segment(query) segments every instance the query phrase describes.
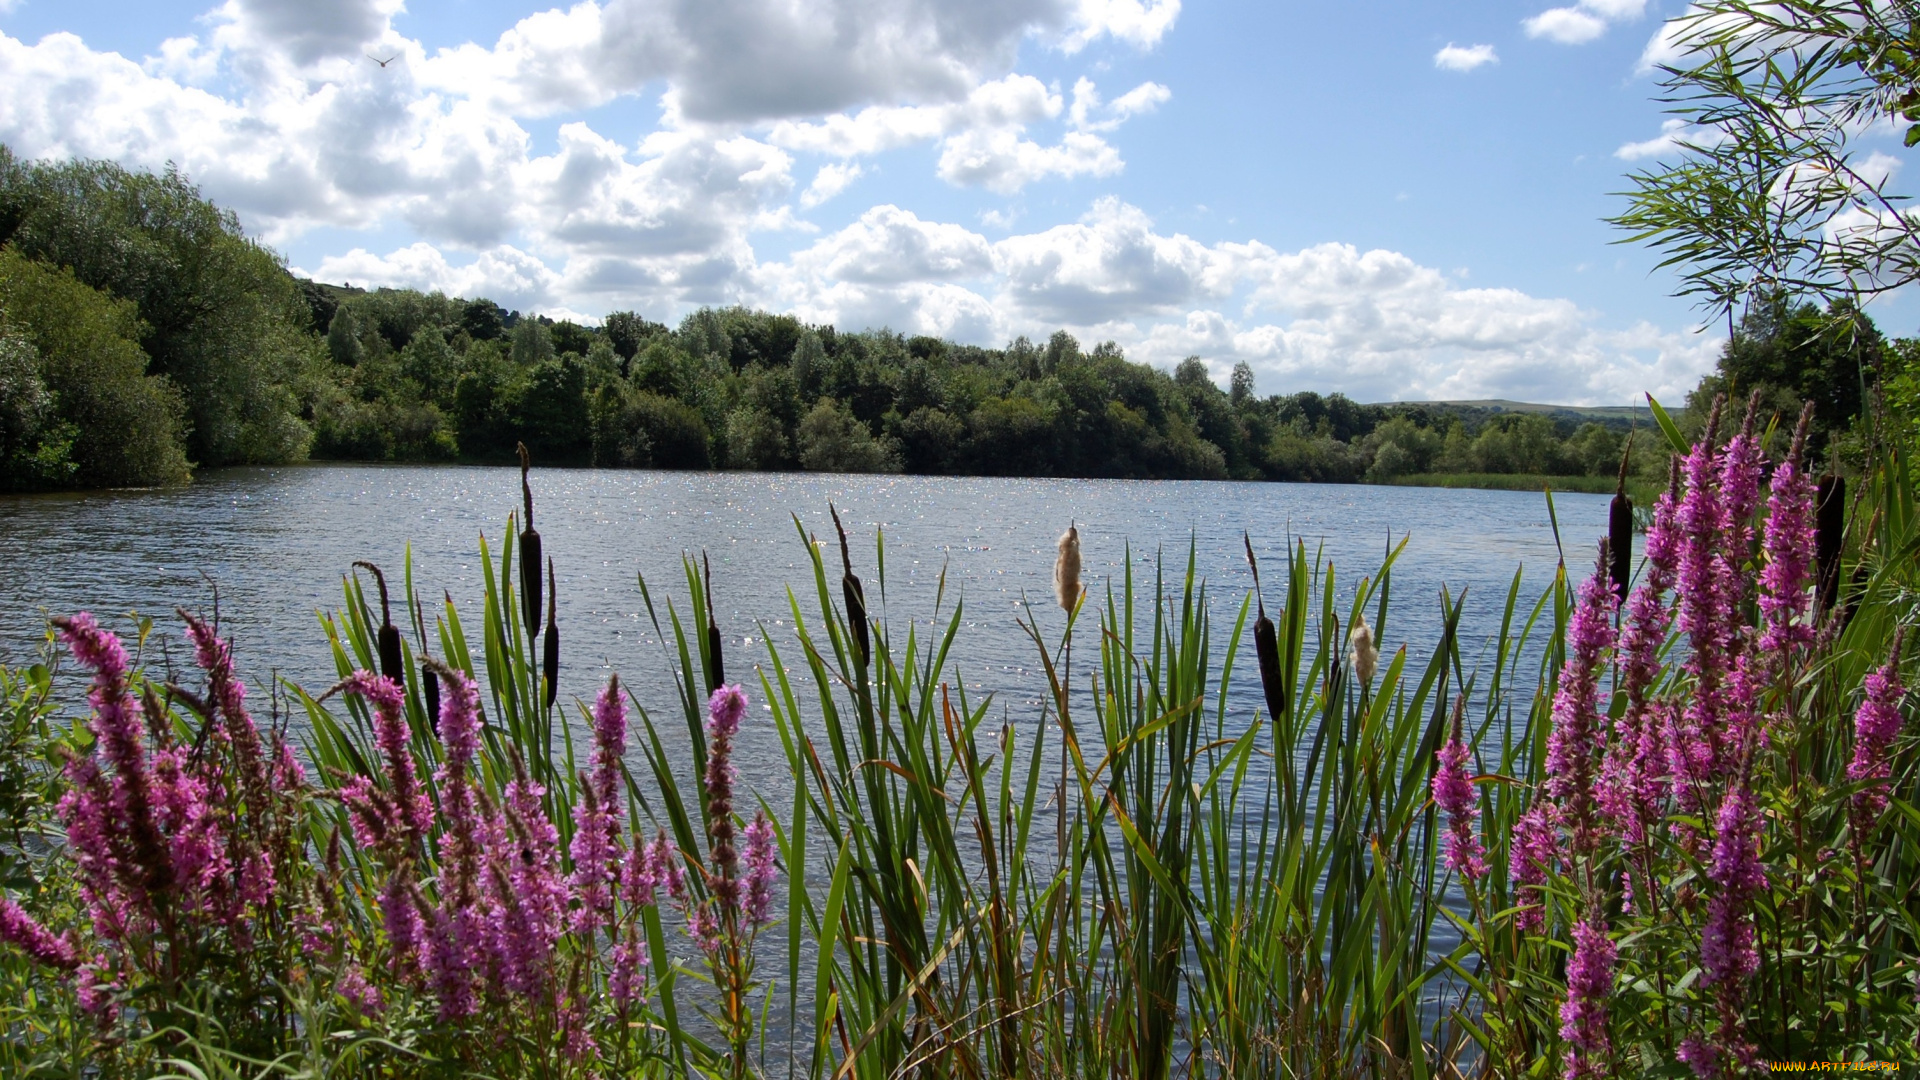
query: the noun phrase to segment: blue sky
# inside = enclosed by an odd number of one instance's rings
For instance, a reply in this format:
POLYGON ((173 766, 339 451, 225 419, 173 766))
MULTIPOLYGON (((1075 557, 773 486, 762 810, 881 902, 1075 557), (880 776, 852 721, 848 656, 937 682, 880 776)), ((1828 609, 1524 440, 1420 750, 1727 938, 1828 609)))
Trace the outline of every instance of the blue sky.
MULTIPOLYGON (((327 280, 488 295, 512 308, 592 319, 625 307, 670 323, 700 304, 746 303, 848 328, 877 325, 994 345, 1063 328, 1163 366, 1199 354, 1220 378, 1240 359, 1253 365, 1261 392, 1342 391, 1366 400, 1494 397, 1601 404, 1684 392, 1711 364, 1724 332, 1671 294, 1674 278, 1602 221, 1663 124, 1646 60, 1677 0, 1288 4, 1115 0, 594 0, 556 9, 492 0, 228 0, 224 3, 0 0, 0 138, 26 157, 104 156, 147 168, 174 161, 300 271, 327 280)), ((1906 334, 1911 316, 1888 307, 1882 327, 1906 334)))

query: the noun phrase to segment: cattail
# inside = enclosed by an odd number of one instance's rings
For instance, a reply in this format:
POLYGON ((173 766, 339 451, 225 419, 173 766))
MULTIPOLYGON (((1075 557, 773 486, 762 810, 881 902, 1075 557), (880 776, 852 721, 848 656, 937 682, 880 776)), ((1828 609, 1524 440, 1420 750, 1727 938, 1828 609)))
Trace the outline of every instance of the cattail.
POLYGON ((710 695, 725 683, 725 675, 722 648, 722 639, 714 613, 710 563, 704 550, 702 556, 704 583, 704 596, 706 604, 708 622, 706 630, 707 656, 707 685, 710 695))
POLYGON ((520 560, 523 612, 530 642, 539 638, 541 606, 541 539, 533 524, 533 501, 528 477, 530 472, 530 455, 524 443, 517 443, 517 451, 521 465, 524 507, 524 520, 520 538, 520 560))
POLYGON ((864 669, 869 659, 869 640, 864 595, 860 580, 852 571, 848 544, 845 532, 836 510, 830 502, 830 511, 836 527, 843 561, 843 594, 849 626, 854 638, 857 665, 864 669))
POLYGON ((353 565, 367 570, 375 577, 381 599, 382 623, 377 633, 377 650, 380 667, 380 674, 391 680, 398 686, 405 687, 404 663, 400 633, 391 621, 389 596, 383 573, 369 561, 355 561, 353 565))
POLYGON ((1631 451, 1631 435, 1620 463, 1616 493, 1610 504, 1608 541, 1610 578, 1617 605, 1626 603, 1631 573, 1633 526, 1633 505, 1625 486, 1631 451))
POLYGON ((1815 557, 1819 611, 1830 612, 1837 602, 1845 526, 1846 480, 1841 476, 1830 472, 1819 479, 1816 498, 1815 557))
POLYGON ((1254 630, 1256 654, 1270 721, 1276 723, 1289 714, 1288 689, 1280 659, 1275 625, 1265 612, 1259 583, 1257 563, 1248 534, 1242 534, 1254 580, 1258 612, 1254 630))
POLYGON ((551 557, 547 561, 548 585, 548 612, 543 646, 543 672, 545 679, 545 707, 551 710, 557 697, 557 680, 559 669, 559 633, 557 627, 557 589, 551 557))
POLYGON ((1058 604, 1065 611, 1071 613, 1079 598, 1081 590, 1080 580, 1082 565, 1079 538, 1076 526, 1070 524, 1069 529, 1061 535, 1057 543, 1058 554, 1054 568, 1054 585, 1058 604))
POLYGON ((1371 630, 1362 613, 1357 613, 1349 635, 1350 662, 1353 673, 1363 687, 1369 684, 1376 669, 1379 655, 1371 630))

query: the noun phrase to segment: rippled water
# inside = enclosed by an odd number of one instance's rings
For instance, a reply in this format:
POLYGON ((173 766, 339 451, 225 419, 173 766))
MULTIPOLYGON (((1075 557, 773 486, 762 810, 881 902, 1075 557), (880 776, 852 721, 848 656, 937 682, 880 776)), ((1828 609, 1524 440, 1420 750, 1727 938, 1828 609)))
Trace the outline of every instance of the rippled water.
MULTIPOLYGON (((1526 569, 1529 597, 1548 581, 1558 556, 1544 498, 1538 493, 1280 484, 550 470, 535 473, 536 523, 557 569, 564 691, 588 697, 610 667, 666 708, 664 666, 635 578, 681 593, 680 553, 707 551, 733 678, 764 657, 759 623, 781 643, 788 623, 787 588, 814 608, 809 562, 793 521, 830 540, 829 500, 842 510, 873 608, 901 620, 928 617, 944 569, 948 603, 961 598, 967 619, 954 655, 969 688, 1001 690, 1010 708, 1039 693, 1032 648, 1014 622, 1024 595, 1044 620, 1059 621, 1049 595, 1054 540, 1070 520, 1081 526, 1087 582, 1097 600, 1132 546, 1138 580, 1164 552, 1172 575, 1182 568, 1190 539, 1215 598, 1216 624, 1226 627, 1251 583, 1240 540, 1246 529, 1267 566, 1269 599, 1280 598, 1287 536, 1303 537, 1335 562, 1342 596, 1378 566, 1390 538, 1412 537, 1396 571, 1383 655, 1404 641, 1429 648, 1437 631, 1437 591, 1469 589, 1465 637, 1469 644, 1494 630, 1515 568, 1526 569), (876 528, 887 538, 884 607, 873 555, 876 528)), ((243 674, 258 682, 272 670, 313 687, 334 677, 314 613, 340 604, 340 577, 357 558, 382 564, 396 583, 406 544, 412 543, 419 593, 430 600, 449 591, 465 618, 477 621, 480 597, 478 536, 484 529, 495 543, 519 500, 518 470, 508 468, 317 466, 211 471, 189 488, 0 498, 0 662, 29 660, 47 615, 88 608, 107 620, 140 611, 171 633, 174 605, 208 609, 218 585, 221 617, 235 636, 243 674)), ((1579 564, 1605 526, 1606 498, 1563 493, 1555 498, 1562 538, 1579 564)))

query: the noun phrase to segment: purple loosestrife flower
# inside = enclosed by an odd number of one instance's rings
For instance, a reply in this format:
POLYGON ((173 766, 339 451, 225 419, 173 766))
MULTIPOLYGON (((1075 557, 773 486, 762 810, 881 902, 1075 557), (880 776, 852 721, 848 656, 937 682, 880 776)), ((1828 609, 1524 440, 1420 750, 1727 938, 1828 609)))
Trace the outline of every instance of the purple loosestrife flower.
POLYGON ((441 897, 452 912, 464 913, 473 907, 478 882, 480 825, 476 795, 467 773, 478 750, 481 722, 477 690, 472 680, 462 673, 448 668, 439 671, 443 689, 439 732, 444 748, 444 761, 435 774, 441 797, 441 809, 446 827, 443 835, 441 897))
POLYGON ((235 675, 230 642, 219 637, 211 625, 182 609, 181 613, 187 624, 188 636, 194 645, 197 665, 208 675, 208 702, 214 708, 221 722, 214 727, 232 746, 242 774, 243 795, 248 802, 248 810, 256 815, 264 809, 270 794, 267 766, 258 730, 244 706, 246 687, 235 675))
POLYGON ((612 921, 613 884, 619 879, 621 853, 619 840, 620 772, 627 734, 626 708, 617 675, 610 678, 595 702, 593 717, 595 745, 591 760, 591 772, 583 785, 582 798, 575 811, 576 830, 570 851, 574 861, 573 890, 581 905, 574 914, 574 931, 588 935, 612 921))
POLYGON ((665 890, 672 899, 679 902, 685 898, 684 874, 679 853, 663 829, 658 832, 654 841, 648 846, 646 863, 653 883, 657 887, 665 890))
POLYGON ((1449 868, 1470 880, 1479 880, 1486 872, 1483 849, 1474 824, 1479 812, 1476 797, 1467 766, 1472 756, 1461 737, 1459 718, 1460 703, 1456 703, 1455 728, 1452 737, 1437 753, 1438 767, 1431 783, 1431 790, 1434 801, 1448 817, 1449 838, 1445 859, 1449 868))
POLYGON ((612 950, 608 977, 609 995, 623 1007, 644 1003, 644 968, 650 964, 647 951, 640 937, 640 907, 653 903, 656 884, 655 872, 649 846, 636 838, 622 868, 620 896, 626 908, 626 931, 620 943, 612 950))
POLYGON ((1752 898, 1767 882, 1758 858, 1759 812, 1747 782, 1737 782, 1727 791, 1717 816, 1717 835, 1707 876, 1719 888, 1710 904, 1710 915, 1702 939, 1702 986, 1742 981, 1758 969, 1749 908, 1752 898))
POLYGON ((1737 777, 1725 796, 1716 818, 1717 835, 1708 876, 1717 888, 1708 905, 1708 917, 1702 932, 1700 985, 1713 989, 1718 1019, 1717 1048, 1750 1067, 1756 1064, 1754 1048, 1746 1041, 1744 1029, 1745 984, 1759 968, 1752 909, 1755 896, 1766 886, 1767 879, 1758 857, 1760 814, 1746 777, 1737 777))
POLYGON ((378 988, 368 980, 363 970, 358 965, 349 965, 336 982, 336 991, 361 1015, 371 1017, 381 1014, 384 1010, 384 1002, 378 988))
POLYGON ((1617 648, 1621 686, 1629 699, 1608 746, 1599 793, 1600 808, 1618 824, 1622 840, 1636 845, 1644 842, 1646 829, 1659 815, 1659 802, 1666 789, 1664 733, 1669 720, 1650 696, 1661 671, 1660 652, 1673 616, 1664 596, 1674 585, 1681 539, 1675 523, 1679 502, 1679 470, 1675 460, 1668 490, 1659 497, 1645 545, 1645 562, 1641 582, 1629 598, 1617 648))
POLYGON ((100 845, 93 860, 82 859, 81 868, 111 874, 88 883, 89 903, 96 907, 126 905, 130 910, 95 923, 141 926, 151 922, 154 896, 165 891, 172 884, 172 868, 165 843, 154 819, 148 763, 142 741, 141 708, 128 690, 129 662, 117 636, 100 628, 88 612, 53 620, 76 660, 94 672, 89 698, 94 710, 89 726, 97 741, 93 772, 74 777, 76 793, 97 779, 101 786, 89 799, 62 800, 63 816, 71 834, 77 824, 89 842, 100 845))
POLYGON ((747 874, 746 901, 746 918, 753 927, 763 926, 770 921, 773 896, 773 883, 777 873, 774 828, 763 808, 756 815, 745 831, 747 874))
POLYGON ((404 863, 390 874, 380 896, 384 925, 392 958, 402 972, 417 970, 418 954, 426 932, 420 911, 415 902, 411 879, 411 863, 404 863))
POLYGON ((1727 582, 1734 575, 1725 558, 1729 537, 1729 510, 1722 496, 1720 458, 1714 451, 1715 432, 1724 401, 1716 399, 1705 433, 1689 454, 1683 467, 1687 487, 1677 517, 1682 536, 1677 572, 1680 628, 1687 633, 1691 652, 1686 666, 1693 679, 1693 692, 1687 708, 1676 718, 1669 748, 1674 796, 1688 809, 1697 809, 1703 785, 1723 772, 1721 722, 1724 711, 1724 676, 1735 667, 1731 653, 1736 612, 1726 606, 1725 597, 1734 590, 1727 582))
POLYGON ((1549 873, 1558 869, 1560 856, 1557 807, 1544 799, 1538 799, 1520 818, 1515 827, 1510 858, 1514 865, 1512 875, 1517 888, 1515 900, 1525 905, 1515 916, 1516 927, 1524 932, 1538 932, 1544 925, 1545 892, 1541 887, 1549 873))
POLYGON ((1815 487, 1802 462, 1812 413, 1810 402, 1802 411, 1788 456, 1772 474, 1763 546, 1767 560, 1760 576, 1759 604, 1766 626, 1760 642, 1760 648, 1771 656, 1782 673, 1788 665, 1792 650, 1812 643, 1814 631, 1809 619, 1810 585, 1809 567, 1815 544, 1813 515, 1815 487))
POLYGON ((505 827, 503 860, 510 864, 503 872, 509 895, 495 899, 502 911, 501 942, 508 988, 530 999, 546 992, 548 969, 556 940, 562 931, 567 895, 560 880, 557 853, 558 833, 543 809, 544 788, 519 772, 505 791, 505 827))
POLYGON ((582 799, 574 811, 575 830, 570 849, 575 868, 570 882, 576 904, 571 923, 574 932, 590 936, 610 921, 613 895, 611 888, 618 863, 618 852, 609 841, 614 829, 611 816, 599 803, 591 781, 582 785, 582 799))
POLYGON ((1567 970, 1567 997, 1560 1010, 1562 1024, 1559 1035, 1569 1043, 1565 1075, 1568 1080, 1591 1080, 1611 1075, 1606 1064, 1611 1051, 1608 1029, 1608 998, 1612 994, 1617 950, 1604 925, 1594 915, 1574 925, 1572 932, 1575 949, 1567 970))
POLYGON ((1614 643, 1611 620, 1614 598, 1607 572, 1605 557, 1595 571, 1579 588, 1567 631, 1570 654, 1562 670, 1553 705, 1554 725, 1548 741, 1546 795, 1557 802, 1572 831, 1575 851, 1591 853, 1597 839, 1594 816, 1594 774, 1605 731, 1597 705, 1599 672, 1605 651, 1614 643))
POLYGON ((41 965, 71 972, 80 966, 80 961, 70 941, 65 936, 56 936, 47 930, 10 897, 0 895, 0 940, 19 948, 33 960, 41 965))
MULTIPOLYGON (((418 778, 411 748, 411 732, 405 717, 402 691, 391 679, 358 670, 341 686, 345 693, 363 698, 374 708, 374 740, 384 759, 391 819, 381 823, 394 833, 394 841, 402 853, 411 852, 430 832, 433 810, 418 778)), ((365 800, 370 784, 352 783, 342 792, 350 807, 365 800)), ((365 845, 368 840, 356 818, 356 838, 365 845)))
POLYGON ((710 699, 707 731, 709 742, 705 785, 708 798, 709 832, 712 841, 709 886, 724 921, 730 922, 738 911, 741 896, 733 817, 733 788, 736 772, 731 762, 732 740, 738 730, 747 707, 746 695, 739 685, 725 685, 715 690, 710 699))
POLYGON ((1865 682, 1865 695, 1855 717, 1856 737, 1853 757, 1847 769, 1848 779, 1855 782, 1873 781, 1854 794, 1853 803, 1856 814, 1856 834, 1864 833, 1888 803, 1885 785, 1877 782, 1889 776, 1888 753, 1903 724, 1900 705, 1905 692, 1899 678, 1899 661, 1904 635, 1903 631, 1896 639, 1891 657, 1885 665, 1867 675, 1865 682))

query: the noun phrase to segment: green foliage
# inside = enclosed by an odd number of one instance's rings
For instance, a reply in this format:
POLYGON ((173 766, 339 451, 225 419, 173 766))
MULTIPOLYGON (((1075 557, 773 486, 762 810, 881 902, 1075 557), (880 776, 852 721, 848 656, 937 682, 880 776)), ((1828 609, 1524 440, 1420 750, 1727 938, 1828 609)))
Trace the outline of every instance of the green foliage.
POLYGON ((25 256, 69 269, 84 284, 133 302, 140 320, 137 340, 151 359, 151 374, 168 376, 186 400, 188 456, 202 465, 290 461, 305 457, 310 436, 296 395, 312 354, 308 342, 313 315, 307 298, 273 253, 245 238, 232 214, 215 207, 175 170, 157 176, 94 160, 55 165, 21 163, 0 147, 0 240, 25 256))
POLYGON ((842 472, 897 472, 900 468, 897 451, 890 442, 876 437, 845 403, 823 398, 800 422, 798 436, 798 456, 803 467, 811 471, 842 472))
POLYGON ((1719 315, 1783 294, 1858 298, 1896 289, 1920 276, 1915 220, 1888 186, 1892 173, 1855 165, 1855 140, 1890 121, 1906 127, 1910 147, 1920 131, 1919 31, 1911 1, 1863 5, 1845 0, 1708 0, 1691 6, 1664 31, 1680 59, 1662 67, 1663 100, 1685 125, 1672 159, 1633 175, 1629 208, 1611 221, 1664 254, 1663 266, 1680 267, 1681 291, 1719 315))
POLYGON ((1805 400, 1815 405, 1812 445, 1822 449, 1831 438, 1847 434, 1864 414, 1867 396, 1878 381, 1878 365, 1885 342, 1869 318, 1846 301, 1834 301, 1825 312, 1813 305, 1774 294, 1754 302, 1725 347, 1714 372, 1688 397, 1688 412, 1701 419, 1715 396, 1724 394, 1737 407, 1731 422, 1743 420, 1746 402, 1754 391, 1760 392, 1761 424, 1772 418, 1790 425, 1805 400))
POLYGON ((5 483, 26 487, 72 483, 85 486, 166 484, 185 481, 189 469, 181 448, 182 400, 168 379, 147 374, 147 357, 138 344, 140 325, 134 305, 86 286, 69 271, 29 260, 12 248, 0 249, 0 342, 6 357, 8 427, 12 437, 5 483))

